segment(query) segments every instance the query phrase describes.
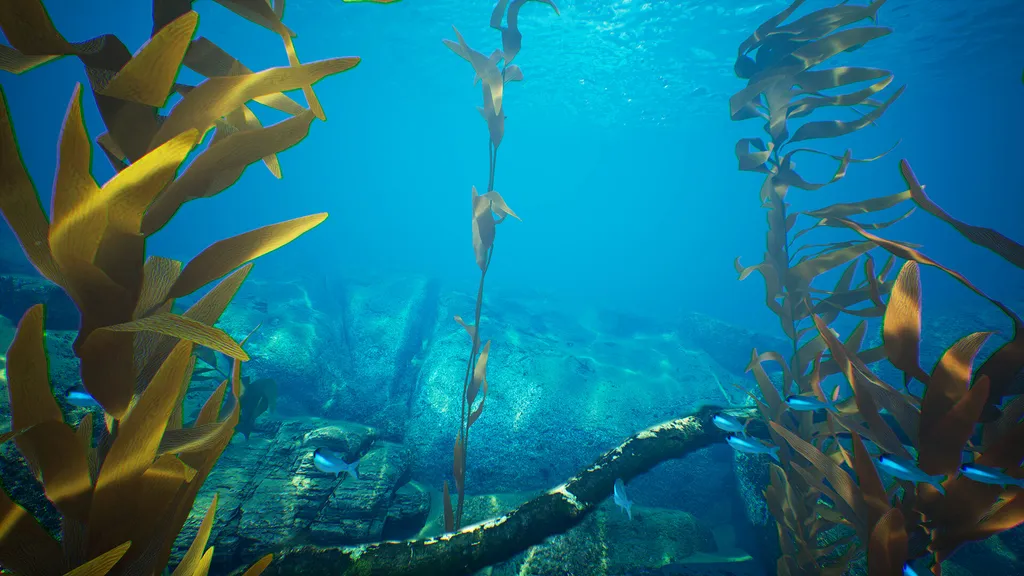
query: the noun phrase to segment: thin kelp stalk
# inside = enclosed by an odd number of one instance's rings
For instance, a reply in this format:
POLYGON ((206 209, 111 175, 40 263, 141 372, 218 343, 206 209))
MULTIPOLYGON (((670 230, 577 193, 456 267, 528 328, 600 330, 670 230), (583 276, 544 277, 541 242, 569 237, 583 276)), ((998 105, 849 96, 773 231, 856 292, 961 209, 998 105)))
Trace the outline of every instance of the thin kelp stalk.
MULTIPOLYGON (((465 495, 466 456, 471 427, 481 415, 488 390, 486 371, 490 340, 481 346, 479 327, 483 301, 485 280, 493 256, 496 227, 509 216, 519 219, 494 188, 497 154, 504 132, 505 115, 503 107, 504 85, 510 81, 522 81, 522 69, 511 63, 520 48, 521 34, 517 28, 518 12, 526 0, 498 0, 491 15, 490 26, 502 33, 503 48, 487 56, 469 47, 458 30, 453 28, 458 41, 443 40, 444 44, 473 66, 476 77, 482 81, 483 106, 477 108, 488 127, 488 182, 486 194, 478 195, 475 185, 472 189, 472 221, 473 243, 476 260, 481 273, 472 324, 465 323, 459 315, 454 319, 467 330, 472 342, 460 402, 460 427, 454 444, 453 473, 458 503, 453 508, 448 482, 444 482, 443 493, 445 530, 450 532, 461 528, 465 495), (507 20, 509 26, 502 26, 502 20, 507 20), (480 401, 474 404, 479 393, 480 401)), ((558 9, 551 0, 540 0, 554 7, 557 15, 558 9)))

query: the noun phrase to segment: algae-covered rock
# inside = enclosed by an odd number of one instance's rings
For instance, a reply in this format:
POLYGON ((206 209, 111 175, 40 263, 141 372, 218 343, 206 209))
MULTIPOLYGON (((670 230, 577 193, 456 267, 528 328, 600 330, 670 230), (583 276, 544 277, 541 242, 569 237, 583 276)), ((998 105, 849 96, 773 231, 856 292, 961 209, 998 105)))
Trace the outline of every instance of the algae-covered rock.
MULTIPOLYGON (((405 518, 416 513, 407 493, 398 499, 399 511, 391 512, 397 491, 407 482, 408 458, 402 446, 377 440, 375 430, 364 425, 318 419, 272 420, 246 441, 242 435, 236 435, 200 491, 195 507, 175 545, 174 558, 179 559, 185 553, 214 494, 218 494, 218 507, 210 543, 215 547, 214 561, 219 573, 250 563, 272 550, 291 543, 351 544, 379 540, 390 518, 405 518), (360 457, 359 478, 322 472, 312 465, 313 453, 319 446, 338 451, 351 461, 360 457)), ((418 511, 422 518, 426 511, 418 511)))

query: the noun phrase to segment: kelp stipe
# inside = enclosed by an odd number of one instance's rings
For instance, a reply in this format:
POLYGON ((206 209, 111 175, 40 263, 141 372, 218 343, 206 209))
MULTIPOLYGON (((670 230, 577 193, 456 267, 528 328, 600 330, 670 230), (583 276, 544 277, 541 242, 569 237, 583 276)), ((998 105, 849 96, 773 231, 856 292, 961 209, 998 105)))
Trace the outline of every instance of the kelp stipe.
POLYGON ((842 574, 853 560, 865 561, 870 576, 900 575, 907 560, 932 555, 932 572, 963 542, 983 538, 1024 522, 1024 509, 1015 492, 958 475, 963 451, 971 451, 977 464, 1003 469, 1012 477, 1024 476, 1019 464, 1024 455, 1023 403, 1019 396, 998 410, 1013 377, 1024 365, 1024 327, 1014 311, 987 296, 964 277, 930 259, 913 246, 884 239, 874 233, 910 215, 911 209, 890 222, 870 223, 854 221, 852 216, 884 211, 908 200, 949 224, 973 243, 986 247, 1019 267, 1024 260, 1024 247, 997 232, 964 224, 943 211, 928 198, 906 160, 899 165, 908 190, 887 196, 788 214, 784 195, 790 186, 814 190, 842 178, 853 156, 831 156, 840 163, 833 179, 823 184, 809 184, 792 170, 791 152, 780 154, 785 143, 811 138, 836 137, 871 125, 903 89, 881 103, 869 98, 892 81, 889 73, 876 69, 844 67, 814 72, 805 67, 889 33, 878 26, 838 29, 874 16, 884 0, 861 6, 846 3, 818 11, 782 25, 803 2, 799 0, 763 25, 741 47, 735 71, 751 83, 731 100, 733 119, 764 117, 771 140, 743 139, 736 146, 741 169, 766 173, 760 199, 769 209, 766 260, 755 267, 736 267, 742 278, 757 270, 765 277, 766 303, 777 315, 794 348, 789 359, 776 352, 754 353, 750 364, 763 398, 756 403, 780 452, 782 467, 772 465, 771 482, 764 494, 778 525, 781 551, 776 570, 783 575, 842 574), (1001 309, 1013 323, 1013 336, 973 372, 973 361, 989 333, 969 334, 949 348, 929 374, 920 366, 921 296, 919 264, 938 267, 1001 309), (896 480, 890 488, 883 485, 874 461, 883 452, 907 459, 926 477, 946 477, 941 491, 930 484, 896 480), (790 411, 782 398, 791 393, 814 395, 824 401, 823 379, 838 373, 845 382, 831 393, 839 409, 818 419, 812 413, 790 411), (808 122, 789 137, 786 122, 822 106, 873 106, 871 111, 850 122, 808 122), (883 346, 862 351, 867 322, 862 320, 843 342, 829 325, 841 314, 864 318, 883 317, 883 346), (848 228, 859 236, 852 241, 795 247, 798 238, 817 228, 848 228), (899 388, 882 381, 868 366, 884 359, 905 374, 899 388), (832 291, 810 287, 817 275, 846 264, 832 291), (761 363, 767 360, 778 362, 784 373, 781 393, 770 381, 761 363), (875 80, 868 88, 838 96, 823 96, 822 89, 875 80), (868 250, 883 248, 891 256, 878 274, 868 250), (909 394, 907 386, 914 379, 926 387, 922 399, 909 394), (886 279, 896 257, 906 260, 894 282, 886 279), (800 215, 816 222, 790 235, 800 215), (852 438, 852 455, 839 441, 840 435, 852 438), (814 247, 820 251, 794 261, 795 254, 814 247), (853 284, 859 263, 863 265, 863 281, 853 284), (745 54, 760 47, 755 61, 745 54), (982 444, 974 444, 980 423, 982 444))
MULTIPOLYGON (((519 9, 529 0, 498 0, 492 12, 489 26, 501 32, 503 50, 496 50, 488 56, 471 48, 458 31, 453 27, 457 40, 442 40, 453 52, 471 64, 476 79, 481 79, 483 102, 477 109, 487 125, 489 134, 488 150, 489 164, 487 192, 481 195, 473 185, 471 193, 473 246, 476 260, 481 272, 478 288, 473 323, 467 323, 459 315, 454 318, 469 333, 472 343, 461 394, 460 427, 455 440, 453 458, 453 474, 458 502, 453 506, 447 480, 443 487, 444 525, 447 532, 459 529, 462 525, 465 490, 466 459, 470 429, 481 415, 488 390, 486 371, 490 340, 482 345, 479 330, 485 278, 491 262, 497 226, 509 216, 519 219, 494 188, 497 152, 504 135, 504 87, 507 82, 523 80, 522 70, 511 62, 520 50, 522 37, 517 25, 519 9)), ((558 14, 558 9, 552 0, 537 0, 550 5, 558 14)))
MULTIPOLYGON (((93 94, 108 130, 95 140, 118 173, 104 185, 97 185, 90 172, 91 146, 83 120, 81 85, 75 88, 63 123, 51 211, 48 218, 20 156, 3 93, 0 89, 0 209, 34 267, 71 296, 82 318, 74 347, 85 389, 103 409, 101 423, 86 415, 74 428, 66 422, 50 386, 44 345, 42 305, 31 308, 21 320, 8 354, 7 371, 13 430, 0 439, 14 442, 61 517, 60 538, 55 540, 25 509, 0 492, 0 565, 16 574, 159 574, 167 564, 172 545, 193 506, 198 491, 235 431, 241 387, 241 363, 249 359, 241 344, 214 326, 251 269, 251 261, 284 245, 323 222, 327 214, 317 214, 267 226, 212 244, 187 264, 146 254, 146 238, 164 226, 186 200, 215 195, 233 184, 248 165, 262 159, 276 177, 281 175, 275 154, 303 139, 314 117, 324 117, 311 86, 321 78, 355 67, 359 58, 334 58, 302 66, 295 56, 291 33, 281 21, 285 3, 217 0, 222 5, 283 37, 291 66, 253 73, 204 38, 193 39, 199 20, 188 1, 154 0, 152 38, 133 56, 116 37, 108 35, 82 42, 69 42, 55 28, 39 0, 14 0, 0 4, 0 25, 12 46, 0 46, 0 69, 18 74, 62 56, 77 56, 85 65, 93 94), (192 426, 183 425, 182 403, 194 369, 196 345, 221 352, 234 360, 233 371, 209 397, 192 426), (264 129, 245 104, 252 99, 289 113, 292 117, 264 129), (219 283, 182 314, 172 313, 174 302, 223 277, 219 283), (209 78, 195 87, 176 80, 182 63, 209 78), (217 130, 209 145, 179 174, 179 168, 210 128, 217 130), (304 89, 310 111, 279 92, 299 88, 304 89), (172 91, 183 95, 166 116, 160 114, 172 91)), ((206 548, 217 499, 174 575, 206 575, 210 568, 213 548, 206 548)), ((268 555, 246 573, 255 576, 270 563, 268 555)))

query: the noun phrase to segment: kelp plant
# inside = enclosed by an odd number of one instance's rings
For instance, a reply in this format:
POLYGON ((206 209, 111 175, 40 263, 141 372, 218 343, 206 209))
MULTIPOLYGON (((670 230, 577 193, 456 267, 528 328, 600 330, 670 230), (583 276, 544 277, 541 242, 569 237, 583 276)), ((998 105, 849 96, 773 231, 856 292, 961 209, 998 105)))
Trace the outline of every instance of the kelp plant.
POLYGON ((921 307, 918 263, 938 267, 983 297, 989 298, 961 275, 934 262, 911 245, 884 240, 872 233, 910 215, 911 209, 892 222, 858 223, 849 217, 890 209, 908 200, 946 222, 970 239, 1020 266, 1024 259, 1024 248, 999 233, 959 223, 930 201, 905 160, 900 168, 909 189, 897 194, 807 211, 787 213, 786 193, 791 186, 812 191, 843 178, 852 155, 830 156, 840 164, 830 182, 812 185, 792 169, 795 152, 824 153, 804 148, 782 152, 786 144, 814 138, 836 138, 873 124, 902 91, 902 87, 882 103, 870 98, 891 83, 892 74, 879 69, 843 66, 824 70, 809 69, 840 53, 852 50, 891 31, 876 25, 845 28, 874 17, 884 0, 864 6, 846 3, 816 11, 783 25, 804 1, 799 0, 762 25, 740 48, 735 71, 749 86, 731 99, 732 119, 763 118, 771 140, 743 139, 736 146, 741 169, 766 173, 760 199, 768 209, 767 249, 763 263, 745 269, 736 262, 741 279, 758 270, 765 280, 768 307, 777 315, 793 347, 788 358, 777 352, 753 353, 750 363, 763 398, 756 403, 779 450, 781 466, 771 465, 771 482, 764 494, 778 525, 781 553, 776 569, 779 575, 841 574, 866 550, 868 572, 873 576, 901 575, 906 560, 932 554, 934 573, 940 574, 939 563, 963 543, 1006 530, 1024 521, 1024 507, 1016 492, 958 476, 962 452, 972 453, 975 464, 998 468, 1013 477, 1021 477, 1024 400, 1014 399, 1003 411, 999 409, 1013 377, 1024 365, 1024 328, 1013 310, 990 298, 1013 322, 1014 336, 989 357, 972 376, 972 362, 989 333, 969 334, 947 350, 930 374, 921 368, 918 359, 921 307), (887 489, 874 463, 880 454, 906 459, 928 476, 945 476, 944 490, 898 479, 887 489), (855 120, 806 122, 790 137, 787 124, 823 106, 872 107, 855 120), (830 228, 853 229, 859 239, 797 247, 794 242, 808 232, 830 228), (867 365, 886 360, 905 374, 899 389, 881 380, 867 365), (883 317, 883 346, 862 350, 868 318, 883 317), (832 408, 824 412, 797 411, 789 406, 792 395, 812 397, 832 408), (842 314, 863 319, 842 342, 830 325, 842 314), (811 287, 817 277, 846 264, 832 290, 811 287), (782 366, 781 389, 775 388, 762 364, 770 360, 782 366), (877 275, 869 251, 880 246, 891 256, 877 275), (865 89, 828 96, 822 91, 872 81, 865 89), (896 257, 907 260, 895 281, 885 280, 896 257), (843 381, 827 397, 821 383, 839 373, 843 381), (813 220, 813 224, 790 235, 800 216, 813 220), (911 380, 925 388, 921 397, 910 394, 911 380), (863 280, 854 285, 855 274, 862 264, 863 280), (840 524, 850 529, 845 535, 835 530, 840 524))
MULTIPOLYGON (((92 147, 83 120, 81 85, 75 87, 61 130, 58 163, 49 218, 22 163, 3 94, 0 89, 0 209, 36 270, 67 292, 81 314, 80 328, 72 349, 80 361, 82 385, 102 408, 104 422, 95 424, 90 413, 73 427, 65 419, 51 389, 45 350, 42 305, 33 307, 21 319, 6 361, 13 429, 0 439, 13 440, 62 520, 58 539, 4 492, 0 494, 0 566, 17 574, 161 574, 202 484, 232 436, 239 417, 240 363, 249 359, 242 345, 214 326, 252 267, 251 260, 279 248, 324 221, 326 214, 316 214, 267 226, 214 243, 186 264, 154 255, 146 259, 146 239, 165 225, 186 200, 215 195, 233 184, 248 165, 262 159, 277 177, 281 173, 275 154, 303 140, 314 117, 324 117, 311 85, 326 76, 354 68, 359 58, 334 58, 303 65, 296 58, 291 32, 282 22, 284 1, 217 0, 220 4, 283 37, 290 65, 254 73, 205 38, 194 38, 199 20, 189 1, 154 0, 152 38, 134 55, 112 34, 72 43, 59 34, 39 0, 13 0, 0 4, 0 24, 11 46, 0 45, 0 69, 18 74, 61 56, 77 56, 84 64, 95 101, 108 131, 95 139, 117 172, 105 185, 98 185, 91 174, 92 147), (234 360, 232 373, 210 396, 191 426, 183 421, 183 401, 191 379, 197 345, 221 352, 234 360), (293 115, 265 129, 246 104, 253 100, 293 115), (183 314, 172 313, 174 302, 227 275, 183 314), (195 87, 176 81, 182 64, 209 78, 195 87), (179 169, 212 127, 216 134, 179 174, 179 169), (281 92, 302 88, 311 109, 306 109, 281 92), (167 108, 172 92, 182 97, 167 108)), ((193 542, 173 574, 206 575, 214 550, 206 547, 217 502, 215 497, 193 542)), ((271 561, 268 555, 249 570, 256 575, 271 561)))
MULTIPOLYGON (((505 117, 503 105, 504 86, 507 82, 523 80, 521 67, 512 63, 521 48, 522 35, 518 28, 518 13, 527 0, 498 0, 491 14, 490 26, 501 33, 502 49, 493 51, 489 56, 475 50, 468 45, 457 29, 452 26, 458 41, 443 40, 444 44, 473 67, 474 81, 481 80, 483 101, 477 109, 487 125, 489 134, 488 147, 489 168, 487 190, 483 195, 478 194, 476 187, 472 186, 472 237, 476 261, 481 272, 472 324, 468 324, 458 315, 454 320, 465 328, 472 342, 461 394, 460 427, 454 445, 453 472, 458 503, 453 507, 448 482, 443 487, 444 523, 447 532, 461 528, 465 491, 466 459, 470 429, 482 413, 488 389, 486 370, 490 341, 481 346, 479 328, 485 279, 492 259, 497 226, 509 216, 520 219, 508 206, 500 194, 493 189, 498 149, 503 138, 505 117)), ((550 5, 558 14, 558 9, 553 0, 536 0, 550 5)))

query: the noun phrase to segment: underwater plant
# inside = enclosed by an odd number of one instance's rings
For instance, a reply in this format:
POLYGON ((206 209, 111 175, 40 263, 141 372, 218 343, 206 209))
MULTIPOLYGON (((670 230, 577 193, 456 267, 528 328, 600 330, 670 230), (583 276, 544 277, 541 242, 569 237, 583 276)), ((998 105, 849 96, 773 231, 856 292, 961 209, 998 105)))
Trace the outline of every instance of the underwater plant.
POLYGON ((871 576, 900 575, 907 560, 931 555, 933 573, 940 574, 940 562, 966 541, 983 538, 1024 522, 1016 493, 983 478, 1021 477, 1024 402, 1019 397, 998 410, 1014 376, 1024 365, 1024 328, 1014 312, 986 295, 961 275, 934 262, 910 244, 888 241, 872 233, 910 216, 913 208, 891 221, 867 223, 850 217, 884 211, 908 200, 953 226, 960 234, 1021 266, 1024 247, 995 232, 962 224, 929 200, 906 161, 899 166, 909 189, 896 194, 791 213, 785 195, 791 187, 815 191, 844 177, 849 163, 868 161, 801 148, 785 151, 786 144, 811 139, 836 138, 872 125, 901 93, 902 87, 882 102, 870 98, 891 84, 892 74, 881 69, 845 66, 813 71, 814 66, 892 32, 874 23, 883 0, 860 6, 847 2, 819 10, 783 24, 804 2, 799 0, 766 22, 740 46, 735 72, 749 85, 730 99, 732 119, 763 118, 770 139, 744 138, 735 146, 740 169, 766 174, 760 196, 769 213, 765 261, 749 268, 736 264, 741 280, 756 270, 765 280, 767 306, 776 314, 792 348, 789 354, 753 351, 750 365, 762 396, 754 401, 779 452, 780 465, 770 464, 770 483, 764 495, 778 526, 781 554, 776 569, 779 575, 841 574, 864 553, 871 576), (973 361, 990 333, 969 334, 947 350, 929 374, 919 364, 921 297, 918 264, 939 267, 1002 310, 1013 321, 1014 335, 971 374, 973 361), (798 152, 823 155, 840 163, 831 181, 811 184, 794 170, 792 157, 798 152), (872 109, 852 121, 807 121, 790 135, 789 122, 824 106, 872 109), (804 234, 825 229, 851 229, 858 238, 822 244, 795 245, 804 234), (884 360, 905 374, 899 389, 881 380, 868 365, 884 360), (883 346, 862 350, 869 318, 882 318, 883 346), (843 342, 831 325, 841 314, 862 319, 843 342), (820 276, 846 265, 831 290, 812 286, 820 276), (775 387, 762 363, 772 361, 782 366, 781 382, 775 387), (877 247, 891 254, 879 273, 869 252, 877 247), (823 91, 871 81, 866 88, 828 96, 823 91), (897 257, 905 260, 895 280, 885 280, 897 257), (842 381, 827 394, 821 384, 833 374, 842 381), (921 397, 910 393, 912 379, 925 388, 921 397), (800 216, 814 223, 793 233, 800 216), (895 480, 888 488, 883 482, 879 467, 895 480), (963 451, 973 454, 974 463, 961 463, 963 451), (853 284, 858 268, 863 269, 863 281, 853 284), (870 18, 870 26, 850 26, 870 18))
MULTIPOLYGON (((498 149, 503 138, 505 117, 503 105, 504 86, 507 82, 523 80, 522 69, 511 63, 521 48, 522 35, 518 28, 518 13, 527 0, 497 0, 491 15, 490 26, 501 33, 502 49, 494 51, 488 56, 471 48, 453 25, 457 40, 442 40, 452 51, 472 65, 474 73, 474 84, 479 79, 482 85, 483 105, 477 109, 487 125, 489 134, 488 153, 489 163, 487 192, 481 196, 472 186, 472 237, 476 262, 481 271, 476 300, 473 323, 467 323, 457 314, 454 319, 468 332, 472 342, 461 394, 460 425, 454 445, 453 472, 458 502, 453 506, 447 480, 443 485, 444 529, 449 532, 461 528, 465 493, 466 459, 470 429, 481 415, 488 390, 486 368, 490 345, 489 339, 482 347, 479 329, 485 279, 493 256, 496 227, 508 217, 519 218, 508 206, 500 194, 493 189, 498 149), (503 18, 507 25, 502 25, 503 18)), ((559 10, 552 0, 537 0, 552 6, 557 14, 559 10)))
MULTIPOLYGON (((328 214, 315 214, 259 228, 212 244, 186 264, 146 254, 146 239, 164 226, 186 201, 219 193, 234 184, 247 166, 261 159, 278 178, 281 172, 275 154, 303 140, 314 117, 325 118, 311 86, 324 77, 354 68, 359 58, 334 58, 303 65, 296 58, 291 32, 283 23, 284 1, 216 0, 232 11, 282 36, 291 66, 252 72, 204 38, 194 38, 199 20, 189 1, 154 0, 152 38, 134 55, 113 35, 70 43, 56 30, 40 0, 14 0, 0 4, 0 25, 11 46, 0 45, 0 69, 19 74, 61 56, 77 56, 85 66, 95 100, 108 131, 95 139, 118 173, 100 187, 89 170, 92 148, 83 120, 81 85, 75 86, 60 135, 58 166, 49 217, 23 164, 3 94, 0 89, 0 210, 36 270, 67 293, 81 314, 80 328, 72 349, 79 359, 83 390, 102 410, 102 424, 88 414, 74 427, 65 420, 51 388, 43 339, 43 307, 34 305, 21 319, 6 359, 13 429, 0 439, 13 441, 62 519, 57 539, 4 491, 0 495, 0 565, 16 574, 159 574, 163 569, 200 488, 234 433, 243 394, 240 363, 249 359, 241 343, 214 326, 259 257, 283 246, 324 221, 328 214), (183 405, 200 346, 233 358, 231 374, 214 390, 190 426, 184 422, 183 405), (265 128, 246 105, 253 100, 289 113, 292 117, 265 128), (172 313, 174 302, 224 278, 182 314, 172 313), (208 77, 196 87, 176 81, 182 64, 208 77), (208 146, 180 169, 211 127, 216 131, 208 146), (282 92, 302 88, 310 108, 306 109, 282 92), (182 97, 163 113, 173 92, 182 97)), ((214 550, 206 547, 216 507, 216 497, 174 575, 206 575, 214 550)), ((255 576, 271 562, 267 555, 246 573, 255 576)))

